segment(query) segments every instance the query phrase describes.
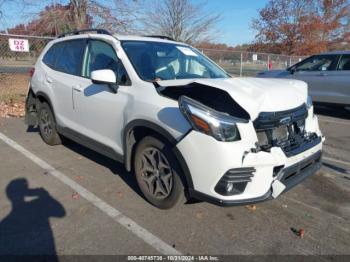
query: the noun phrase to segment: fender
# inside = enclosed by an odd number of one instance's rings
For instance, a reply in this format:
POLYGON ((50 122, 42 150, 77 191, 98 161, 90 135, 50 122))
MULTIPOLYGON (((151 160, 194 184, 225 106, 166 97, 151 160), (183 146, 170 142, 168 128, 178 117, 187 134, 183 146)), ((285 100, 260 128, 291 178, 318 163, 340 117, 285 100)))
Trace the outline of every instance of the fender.
POLYGON ((50 107, 53 113, 56 122, 56 119, 53 106, 51 100, 47 94, 39 90, 36 94, 30 86, 27 94, 25 110, 26 110, 25 119, 25 123, 30 126, 36 126, 38 123, 38 113, 40 98, 38 97, 43 97, 45 101, 46 100, 50 107))
MULTIPOLYGON (((193 188, 193 183, 191 175, 188 167, 181 153, 176 146, 178 142, 169 132, 162 127, 155 123, 147 120, 140 119, 136 119, 127 124, 124 129, 123 136, 124 162, 125 166, 128 171, 131 171, 131 164, 132 158, 131 160, 133 148, 136 142, 136 139, 134 135, 133 130, 138 127, 146 128, 154 132, 159 134, 167 140, 172 147, 172 151, 177 159, 180 166, 182 170, 186 180, 188 188, 193 188)), ((191 130, 185 134, 182 138, 186 136, 191 130)))
POLYGON ((38 98, 39 96, 43 97, 47 102, 49 105, 52 111, 53 115, 53 116, 56 122, 56 120, 55 111, 52 104, 51 100, 47 94, 41 91, 38 91, 35 95, 38 100, 38 98))

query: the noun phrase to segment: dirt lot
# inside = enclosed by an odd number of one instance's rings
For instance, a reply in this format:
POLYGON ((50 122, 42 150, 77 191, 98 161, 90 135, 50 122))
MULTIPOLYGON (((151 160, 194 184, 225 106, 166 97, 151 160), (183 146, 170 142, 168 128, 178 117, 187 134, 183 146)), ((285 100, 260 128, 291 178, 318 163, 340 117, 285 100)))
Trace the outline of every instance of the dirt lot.
POLYGON ((0 117, 5 117, 10 116, 15 117, 24 116, 24 103, 28 87, 29 75, 27 74, 20 74, 10 73, 12 74, 4 73, 0 73, 0 117))

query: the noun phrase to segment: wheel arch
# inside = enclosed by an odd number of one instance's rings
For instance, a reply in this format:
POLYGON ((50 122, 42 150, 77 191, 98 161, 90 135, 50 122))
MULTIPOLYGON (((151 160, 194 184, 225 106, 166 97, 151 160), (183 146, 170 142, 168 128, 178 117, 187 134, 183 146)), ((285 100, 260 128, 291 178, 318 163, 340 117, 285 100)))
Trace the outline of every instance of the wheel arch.
POLYGON ((178 142, 167 130, 155 123, 147 120, 137 119, 132 121, 124 127, 123 138, 124 162, 126 170, 131 171, 132 169, 132 165, 133 157, 137 143, 144 137, 148 135, 152 135, 158 137, 171 146, 171 149, 175 156, 184 176, 187 188, 193 188, 193 183, 188 166, 181 153, 176 146, 178 142))
POLYGON ((51 100, 47 94, 41 91, 39 91, 34 95, 36 96, 36 100, 42 103, 45 102, 48 104, 52 112, 53 116, 56 122, 56 120, 55 112, 53 106, 53 105, 51 101, 51 100))

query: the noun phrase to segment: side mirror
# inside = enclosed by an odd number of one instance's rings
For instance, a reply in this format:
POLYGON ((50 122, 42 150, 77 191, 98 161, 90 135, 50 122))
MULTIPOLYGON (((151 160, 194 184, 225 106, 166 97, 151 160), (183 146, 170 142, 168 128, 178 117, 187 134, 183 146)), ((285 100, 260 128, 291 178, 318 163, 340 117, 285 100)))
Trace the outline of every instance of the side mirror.
POLYGON ((91 72, 91 79, 94 84, 107 84, 110 89, 114 92, 116 93, 118 88, 117 84, 116 83, 116 79, 117 79, 116 75, 112 70, 108 69, 103 69, 101 70, 96 70, 91 72))

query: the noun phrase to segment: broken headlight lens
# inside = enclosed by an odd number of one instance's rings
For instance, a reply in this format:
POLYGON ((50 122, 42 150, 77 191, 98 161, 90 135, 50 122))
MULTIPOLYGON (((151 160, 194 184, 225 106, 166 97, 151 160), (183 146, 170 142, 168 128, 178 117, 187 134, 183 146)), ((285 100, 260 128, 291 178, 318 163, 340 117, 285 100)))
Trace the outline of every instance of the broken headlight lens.
POLYGON ((192 99, 185 96, 181 96, 179 100, 179 106, 182 112, 195 130, 211 136, 215 138, 216 140, 221 141, 229 142, 239 140, 240 136, 236 123, 241 120, 224 113, 219 112, 196 101, 192 99))

